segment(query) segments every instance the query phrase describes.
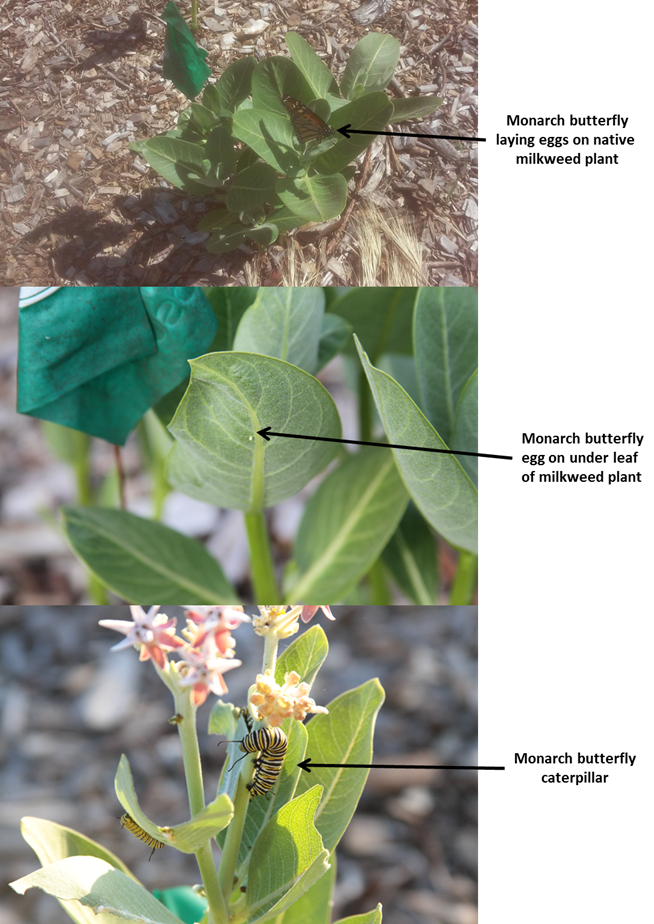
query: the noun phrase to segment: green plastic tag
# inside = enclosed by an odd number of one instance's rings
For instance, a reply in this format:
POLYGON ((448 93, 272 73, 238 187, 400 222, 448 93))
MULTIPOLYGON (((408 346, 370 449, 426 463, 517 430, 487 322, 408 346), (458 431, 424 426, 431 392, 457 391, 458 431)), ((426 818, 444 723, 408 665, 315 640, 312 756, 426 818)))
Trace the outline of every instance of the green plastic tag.
POLYGON ((211 72, 205 61, 208 52, 197 45, 192 34, 175 3, 170 0, 161 17, 167 22, 164 50, 163 77, 169 80, 188 98, 192 100, 198 95, 211 72))
POLYGON ((22 297, 19 318, 18 382, 18 412, 60 424, 121 445, 144 413, 188 375, 188 360, 206 352, 217 330, 217 319, 201 289, 188 287, 113 287, 91 288, 66 287, 47 290, 38 301, 22 297))

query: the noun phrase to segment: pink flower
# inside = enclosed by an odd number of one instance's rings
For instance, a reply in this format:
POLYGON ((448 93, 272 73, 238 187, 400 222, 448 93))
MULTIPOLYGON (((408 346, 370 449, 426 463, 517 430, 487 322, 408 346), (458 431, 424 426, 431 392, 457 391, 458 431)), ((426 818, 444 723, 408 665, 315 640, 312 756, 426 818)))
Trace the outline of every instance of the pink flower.
POLYGON ((112 651, 121 650, 132 646, 140 649, 140 660, 145 661, 151 658, 160 669, 164 668, 167 662, 166 652, 184 647, 185 643, 175 635, 176 619, 170 619, 164 614, 158 614, 160 605, 150 607, 146 614, 141 606, 132 605, 130 609, 133 618, 133 622, 118 620, 100 620, 99 625, 120 632, 126 635, 125 639, 112 647, 112 651))
POLYGON ((325 615, 331 620, 336 619, 331 613, 329 606, 303 606, 302 609, 301 618, 304 623, 308 623, 319 610, 322 610, 325 615))

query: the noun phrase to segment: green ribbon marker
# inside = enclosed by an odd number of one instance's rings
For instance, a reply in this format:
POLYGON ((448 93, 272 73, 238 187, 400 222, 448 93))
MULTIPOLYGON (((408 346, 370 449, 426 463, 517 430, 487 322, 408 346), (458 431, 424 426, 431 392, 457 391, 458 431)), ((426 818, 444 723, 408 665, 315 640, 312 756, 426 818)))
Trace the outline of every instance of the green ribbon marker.
POLYGON ((161 17, 167 22, 164 50, 163 77, 169 80, 188 98, 192 100, 198 95, 211 72, 205 60, 208 51, 199 47, 175 3, 170 0, 161 17))
POLYGON ((151 406, 182 382, 189 372, 188 359, 202 355, 209 348, 217 329, 216 316, 200 287, 101 287, 21 289, 19 319, 18 378, 17 411, 123 445, 132 429, 151 406))

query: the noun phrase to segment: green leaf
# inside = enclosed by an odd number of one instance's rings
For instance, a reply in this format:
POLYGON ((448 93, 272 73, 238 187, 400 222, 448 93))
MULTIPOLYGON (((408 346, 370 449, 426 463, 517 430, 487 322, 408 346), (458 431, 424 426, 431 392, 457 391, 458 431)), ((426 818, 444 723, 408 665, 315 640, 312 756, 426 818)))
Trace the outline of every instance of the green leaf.
POLYGON ((339 215, 345 207, 347 199, 347 182, 341 174, 335 173, 334 175, 326 176, 315 175, 292 179, 288 178, 277 179, 276 192, 284 205, 295 214, 307 221, 324 221, 339 215))
POLYGON ((322 318, 324 313, 324 294, 320 288, 282 287, 273 288, 261 287, 255 302, 248 308, 239 325, 234 344, 235 351, 258 353, 284 360, 312 374, 316 372, 322 318))
POLYGON ((258 287, 222 287, 206 287, 203 290, 218 320, 218 330, 208 352, 215 352, 232 350, 235 337, 240 321, 248 307, 254 302, 258 292, 258 287))
MULTIPOLYGON (((25 840, 35 852, 42 866, 46 866, 64 858, 74 856, 93 856, 105 861, 131 878, 138 881, 127 867, 119 858, 96 842, 69 828, 43 819, 32 817, 23 817, 21 821, 21 832, 25 840)), ((81 905, 77 902, 59 900, 66 913, 78 924, 120 924, 121 919, 107 913, 100 917, 96 916, 92 910, 81 905)))
POLYGON ((65 857, 85 855, 92 856, 104 860, 136 881, 136 878, 126 865, 115 854, 96 842, 75 830, 48 820, 25 815, 21 820, 21 832, 24 839, 34 851, 43 867, 65 857))
POLYGON ((168 481, 189 495, 219 506, 255 512, 293 496, 328 464, 337 452, 337 444, 272 437, 268 443, 257 432, 263 428, 337 438, 341 436, 340 420, 333 400, 327 391, 316 379, 297 367, 278 359, 258 354, 232 352, 210 354, 191 361, 191 383, 169 427, 177 440, 168 461, 168 481))
POLYGON ((162 604, 238 603, 238 596, 225 577, 220 566, 199 543, 159 523, 150 521, 125 511, 91 507, 62 506, 61 511, 64 530, 73 550, 89 569, 110 589, 127 601, 134 602, 156 598, 162 604))
MULTIPOLYGON (((392 113, 392 104, 384 92, 378 92, 369 94, 334 111, 328 119, 328 124, 337 130, 348 124, 353 128, 374 132, 383 130, 392 113)), ((337 144, 327 151, 311 161, 311 166, 323 174, 337 174, 346 169, 351 162, 374 141, 374 135, 353 135, 348 139, 341 135, 337 144)))
MULTIPOLYGON (((478 375, 476 370, 464 387, 459 398, 452 439, 452 447, 458 450, 468 452, 478 452, 478 415, 477 411, 478 403, 478 375)), ((477 485, 478 469, 478 459, 473 456, 458 456, 459 461, 475 485, 477 485)))
MULTIPOLYGON (((355 99, 366 93, 384 90, 390 82, 399 61, 400 51, 400 42, 390 35, 379 33, 370 33, 362 38, 356 45, 349 58, 341 79, 341 89, 343 96, 349 99, 355 99)), ((360 127, 353 124, 354 129, 360 127)))
MULTIPOLYGON (((317 714, 307 724, 308 737, 307 756, 315 763, 352 764, 370 764, 372 760, 372 742, 376 717, 385 695, 378 679, 372 679, 357 688, 344 693, 328 704, 329 714, 317 714)), ((324 767, 302 772, 298 783, 297 792, 302 793, 319 784, 324 787, 324 794, 315 817, 315 825, 321 835, 325 847, 331 852, 338 843, 351 819, 363 790, 369 771, 365 769, 324 767)))
POLYGON ((405 120, 430 115, 442 105, 443 99, 433 95, 415 97, 397 98, 392 99, 393 108, 393 112, 389 122, 396 123, 405 120))
POLYGON ((348 456, 343 463, 327 476, 307 503, 297 536, 296 557, 301 570, 299 579, 290 591, 290 597, 308 602, 318 600, 324 603, 337 603, 357 582, 377 559, 396 528, 408 501, 408 495, 397 470, 391 451, 381 448, 366 447, 356 454, 348 456))
POLYGON ((115 789, 119 802, 136 823, 154 838, 185 853, 195 853, 220 831, 227 827, 234 814, 233 805, 230 798, 225 794, 221 794, 188 822, 174 827, 160 827, 155 824, 141 811, 136 794, 128 758, 123 753, 115 777, 115 789))
POLYGON ((403 593, 413 602, 420 605, 431 605, 437 603, 438 585, 437 546, 434 536, 416 507, 410 503, 399 525, 382 554, 384 563, 403 593))
POLYGON ((318 350, 318 369, 321 369, 344 348, 352 333, 352 326, 335 314, 325 314, 322 320, 320 340, 318 350))
POLYGON ((478 365, 477 314, 477 294, 475 289, 460 287, 446 288, 420 288, 416 304, 414 319, 414 340, 416 361, 423 408, 427 417, 446 443, 450 446, 457 406, 462 389, 478 365))
POLYGON ((277 239, 279 232, 277 226, 271 223, 263 223, 247 230, 246 235, 248 239, 253 241, 265 248, 277 239))
POLYGON ((338 86, 334 77, 325 63, 316 53, 306 40, 296 33, 292 32, 287 32, 284 37, 293 62, 301 72, 306 82, 310 87, 314 98, 326 98, 328 93, 339 96, 338 86))
MULTIPOLYGON (((415 300, 418 292, 418 288, 408 287, 364 287, 347 290, 341 297, 329 303, 328 311, 341 317, 352 326, 364 348, 371 357, 372 362, 377 362, 382 353, 388 352, 399 353, 413 353, 412 332, 412 320, 415 300)), ((352 339, 346 348, 347 353, 356 355, 355 345, 352 339)))
POLYGON ((240 171, 235 177, 227 197, 227 207, 233 212, 247 211, 257 206, 276 199, 275 192, 275 186, 277 179, 276 170, 269 164, 258 162, 240 171))
POLYGON ((245 228, 239 221, 234 223, 211 235, 204 247, 211 253, 225 253, 234 250, 244 243, 249 229, 245 228))
POLYGON ((300 165, 299 157, 293 148, 293 136, 290 122, 287 116, 262 109, 241 109, 235 113, 233 124, 233 135, 250 147, 265 161, 284 175, 297 171, 300 165))
POLYGON ((325 850, 313 821, 322 791, 322 786, 315 785, 280 809, 263 830, 252 851, 246 896, 247 920, 249 924, 274 918, 289 907, 327 871, 329 851, 325 850))
POLYGON ((369 912, 340 919, 336 924, 381 924, 382 920, 382 905, 378 903, 377 908, 369 912))
POLYGON ((192 119, 198 128, 203 133, 208 133, 217 125, 218 119, 217 115, 209 108, 199 103, 192 102, 189 107, 192 119))
POLYGON ((300 682, 306 682, 311 686, 319 669, 328 654, 328 642, 326 634, 320 626, 316 625, 307 631, 288 646, 282 653, 277 662, 275 670, 275 679, 280 685, 284 683, 285 674, 294 670, 300 677, 300 682))
MULTIPOLYGON (((399 471, 414 501, 432 527, 453 545, 475 553, 477 548, 477 491, 455 456, 442 453, 392 449, 399 471)), ((354 335, 362 364, 374 397, 375 403, 390 443, 419 447, 426 446, 445 450, 449 448, 405 391, 389 376, 373 366, 354 335)))
POLYGON ((284 206, 279 208, 268 216, 269 221, 274 223, 281 233, 289 231, 301 226, 305 222, 301 218, 293 213, 284 206))
POLYGON ((279 918, 277 924, 330 924, 332 911, 334 886, 336 879, 336 855, 333 851, 329 858, 330 867, 326 873, 285 912, 279 918))
POLYGON ((237 160, 237 155, 231 130, 222 126, 213 128, 209 133, 205 148, 205 155, 211 163, 210 176, 214 178, 214 185, 221 185, 233 173, 237 160))
POLYGON ((238 59, 230 64, 223 72, 217 82, 216 87, 224 108, 232 111, 251 94, 252 75, 256 65, 256 60, 251 56, 238 59))
POLYGON ((140 144, 138 150, 142 157, 162 176, 169 182, 188 193, 196 195, 207 195, 207 186, 192 177, 204 175, 204 166, 203 161, 207 158, 204 146, 164 135, 157 135, 140 144))
MULTIPOLYGON (((180 920, 169 911, 138 883, 103 860, 90 856, 73 856, 60 860, 11 883, 11 887, 20 894, 32 887, 37 887, 63 901, 84 906, 78 910, 91 909, 97 914, 103 913, 134 921, 147 922, 151 924, 181 924, 180 920)), ((81 917, 74 919, 104 921, 108 918, 81 917)))
POLYGON ((122 753, 115 777, 114 784, 117 797, 124 810, 129 814, 136 823, 155 839, 169 843, 168 838, 164 837, 161 827, 156 825, 144 814, 140 808, 136 794, 130 766, 126 755, 122 753))

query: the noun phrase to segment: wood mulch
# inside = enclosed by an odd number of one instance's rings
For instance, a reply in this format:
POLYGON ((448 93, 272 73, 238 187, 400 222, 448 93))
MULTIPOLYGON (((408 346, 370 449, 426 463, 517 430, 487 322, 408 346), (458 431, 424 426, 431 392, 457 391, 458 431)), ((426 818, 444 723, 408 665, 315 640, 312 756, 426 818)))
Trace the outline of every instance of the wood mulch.
MULTIPOLYGON (((189 101, 162 77, 165 0, 123 4, 115 0, 0 0, 0 284, 130 285, 135 284, 201 285, 288 284, 281 266, 289 253, 296 255, 295 278, 321 284, 357 284, 360 258, 356 227, 349 226, 304 239, 292 236, 292 248, 279 241, 262 254, 254 245, 221 255, 207 253, 196 224, 209 205, 168 185, 128 145, 171 128, 189 101)), ((445 101, 433 118, 399 125, 400 130, 471 137, 477 135, 477 36, 475 0, 442 0, 420 4, 374 0, 305 5, 301 2, 206 5, 200 0, 199 44, 206 48, 214 80, 231 62, 244 55, 289 55, 283 36, 293 30, 305 38, 338 77, 353 45, 370 30, 392 34, 401 41, 401 60, 389 90, 393 96, 437 94, 445 101)), ((350 189, 361 202, 370 201, 388 215, 408 216, 416 228, 425 279, 430 285, 476 285, 477 195, 476 145, 438 140, 378 138, 371 158, 362 153, 350 189)), ((187 17, 191 0, 179 0, 178 5, 187 17)))

